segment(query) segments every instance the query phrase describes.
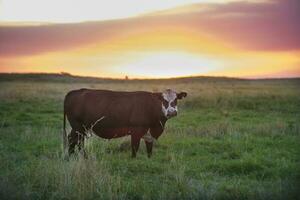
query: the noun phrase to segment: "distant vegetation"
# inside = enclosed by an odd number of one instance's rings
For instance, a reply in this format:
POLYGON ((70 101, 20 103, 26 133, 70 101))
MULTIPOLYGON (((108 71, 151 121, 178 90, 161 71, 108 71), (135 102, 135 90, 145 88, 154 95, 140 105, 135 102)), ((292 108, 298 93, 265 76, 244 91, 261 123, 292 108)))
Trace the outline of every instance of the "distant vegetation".
MULTIPOLYGON (((153 79, 144 79, 130 78, 127 76, 124 77, 124 79, 120 78, 119 79, 113 78, 95 77, 81 76, 73 75, 69 73, 65 72, 59 73, 0 73, 0 82, 11 81, 39 81, 62 82, 74 82, 72 81, 79 82, 100 83, 105 82, 106 84, 109 80, 110 82, 127 81, 143 81, 145 84, 145 81, 150 82, 158 82, 161 80, 168 81, 166 82, 175 81, 187 82, 196 81, 221 81, 219 80, 228 81, 253 81, 253 79, 229 78, 231 77, 221 77, 199 76, 187 77, 175 78, 153 79)), ((275 78, 277 79, 257 79, 262 81, 265 80, 292 80, 285 78, 281 79, 275 78)), ((300 80, 300 78, 291 78, 293 79, 300 80)))
POLYGON ((73 76, 68 74, 0 74, 0 199, 295 199, 299 198, 300 172, 300 79, 247 80, 226 78, 198 77, 160 80, 119 80, 73 76), (68 91, 83 87, 96 89, 161 91, 167 88, 188 92, 188 98, 179 103, 179 115, 167 123, 167 129, 155 145, 152 159, 147 159, 144 143, 140 148, 140 152, 135 160, 130 157, 129 137, 107 141, 94 136, 88 140, 87 147, 90 158, 86 161, 80 156, 74 157, 69 161, 62 160, 62 108, 64 96, 68 91))

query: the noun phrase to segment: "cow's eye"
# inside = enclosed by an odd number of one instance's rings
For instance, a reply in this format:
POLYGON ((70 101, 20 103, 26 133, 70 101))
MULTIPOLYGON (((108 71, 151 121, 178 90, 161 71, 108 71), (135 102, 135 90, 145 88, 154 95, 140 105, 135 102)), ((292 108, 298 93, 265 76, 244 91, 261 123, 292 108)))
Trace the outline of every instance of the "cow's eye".
POLYGON ((174 101, 169 104, 173 107, 175 106, 175 105, 174 101))
POLYGON ((175 100, 171 102, 171 106, 174 107, 177 105, 177 100, 175 100))
POLYGON ((163 103, 164 107, 166 107, 167 109, 168 105, 168 101, 164 100, 163 103))

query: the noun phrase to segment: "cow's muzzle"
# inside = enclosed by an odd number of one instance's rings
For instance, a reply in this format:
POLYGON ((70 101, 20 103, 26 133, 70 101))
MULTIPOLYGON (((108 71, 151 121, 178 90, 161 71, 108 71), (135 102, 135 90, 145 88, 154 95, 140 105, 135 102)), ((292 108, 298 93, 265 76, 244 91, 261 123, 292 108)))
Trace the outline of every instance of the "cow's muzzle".
POLYGON ((169 111, 167 114, 167 118, 169 118, 173 117, 177 115, 177 112, 175 111, 169 111))

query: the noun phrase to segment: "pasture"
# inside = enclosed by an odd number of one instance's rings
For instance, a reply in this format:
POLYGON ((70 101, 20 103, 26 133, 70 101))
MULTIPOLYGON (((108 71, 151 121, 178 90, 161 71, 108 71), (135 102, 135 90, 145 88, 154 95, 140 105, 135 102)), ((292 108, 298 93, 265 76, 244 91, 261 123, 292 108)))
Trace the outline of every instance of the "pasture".
POLYGON ((13 75, 1 74, 0 79, 0 199, 295 199, 299 198, 300 158, 300 79, 264 80, 249 80, 202 77, 162 80, 118 80, 74 77, 67 75, 13 75), (72 158, 68 161, 64 160, 62 154, 62 144, 63 102, 64 96, 69 90, 83 88, 88 88, 132 91, 136 90, 159 91, 169 88, 188 92, 188 97, 180 102, 178 116, 168 121, 163 135, 155 142, 152 159, 147 158, 144 142, 142 142, 136 159, 132 159, 129 138, 106 140, 94 136, 89 138, 86 145, 89 157, 87 161, 79 155, 72 158))

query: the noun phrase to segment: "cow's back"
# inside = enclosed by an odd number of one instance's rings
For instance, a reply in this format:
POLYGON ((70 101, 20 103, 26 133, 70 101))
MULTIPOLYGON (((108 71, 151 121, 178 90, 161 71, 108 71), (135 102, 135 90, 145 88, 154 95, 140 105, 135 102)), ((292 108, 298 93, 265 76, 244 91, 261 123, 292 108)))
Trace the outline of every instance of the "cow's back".
POLYGON ((159 103, 153 98, 152 93, 146 92, 119 92, 104 90, 97 90, 82 89, 78 90, 75 90, 68 93, 65 100, 65 111, 72 126, 72 121, 84 125, 88 127, 101 118, 101 122, 97 123, 94 130, 108 128, 125 127, 148 126, 159 117, 159 103))

